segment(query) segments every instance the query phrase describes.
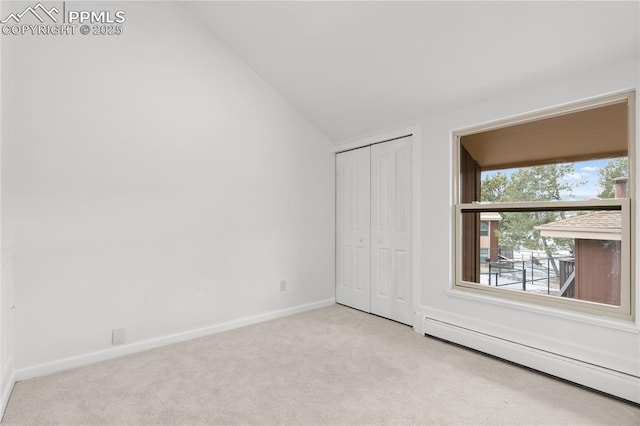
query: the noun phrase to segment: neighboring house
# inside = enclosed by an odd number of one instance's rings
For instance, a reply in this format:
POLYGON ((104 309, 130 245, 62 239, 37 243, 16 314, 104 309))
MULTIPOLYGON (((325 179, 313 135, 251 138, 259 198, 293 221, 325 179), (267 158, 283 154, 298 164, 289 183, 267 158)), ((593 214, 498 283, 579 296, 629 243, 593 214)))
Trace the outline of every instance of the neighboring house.
POLYGON ((482 265, 491 262, 499 261, 499 245, 496 231, 499 227, 502 216, 496 212, 482 212, 480 216, 480 261, 482 265))
POLYGON ((561 259, 561 286, 560 295, 577 299, 616 305, 620 305, 621 237, 622 220, 620 211, 601 211, 577 216, 535 227, 544 237, 559 238, 575 238, 574 259, 561 259))
MULTIPOLYGON (((622 215, 620 211, 600 211, 592 213, 581 215, 535 227, 545 237, 575 239, 574 259, 561 259, 561 270, 560 295, 573 298, 614 305, 620 305, 621 275, 621 257, 622 215)), ((626 178, 614 179, 616 198, 622 198, 626 196, 626 178)))

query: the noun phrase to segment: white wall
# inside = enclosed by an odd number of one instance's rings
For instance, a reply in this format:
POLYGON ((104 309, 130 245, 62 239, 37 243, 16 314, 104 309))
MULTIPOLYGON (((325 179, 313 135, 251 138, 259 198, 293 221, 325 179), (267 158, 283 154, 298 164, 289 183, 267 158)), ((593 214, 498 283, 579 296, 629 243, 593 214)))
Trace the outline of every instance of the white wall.
POLYGON ((4 37, 3 56, 3 175, 9 188, 2 201, 14 210, 2 225, 13 232, 12 266, 15 285, 15 366, 25 378, 44 365, 65 365, 61 360, 110 349, 112 328, 124 328, 128 344, 278 311, 331 302, 334 297, 334 167, 330 141, 178 5, 171 3, 72 3, 75 9, 125 10, 127 19, 123 36, 4 37), (288 280, 288 292, 279 292, 281 279, 288 280))
MULTIPOLYGON (((5 240, 8 233, 3 232, 2 226, 0 226, 0 417, 1 417, 9 397, 13 385, 12 358, 13 345, 12 344, 12 311, 10 307, 9 288, 9 242, 5 240)), ((2 121, 0 119, 0 172, 2 169, 2 159, 4 128, 2 121)), ((2 211, 5 207, 0 196, 0 224, 2 221, 2 211)), ((4 181, 0 174, 0 194, 4 193, 4 181)), ((4 5, 0 2, 0 16, 4 16, 4 5)), ((0 81, 2 81, 2 61, 0 57, 0 81)), ((0 100, 4 100, 2 88, 0 84, 0 100)), ((2 116, 3 102, 0 102, 0 117, 2 116)), ((0 53, 2 50, 3 40, 0 36, 0 53)))
MULTIPOLYGON (((452 291, 452 268, 451 243, 453 202, 451 185, 442 184, 442 176, 452 177, 452 131, 494 120, 625 89, 638 87, 639 81, 638 57, 615 64, 609 64, 569 79, 523 89, 512 93, 498 94, 485 102, 464 106, 424 119, 421 123, 423 137, 422 158, 423 179, 422 184, 422 280, 418 310, 426 316, 438 321, 496 337, 488 348, 462 334, 442 334, 439 327, 426 325, 425 332, 456 340, 461 343, 501 355, 497 347, 502 342, 514 342, 526 348, 513 360, 537 367, 526 351, 532 348, 607 369, 616 375, 620 372, 629 376, 623 376, 629 385, 622 396, 640 402, 640 383, 631 376, 640 376, 640 340, 638 323, 609 320, 586 315, 560 312, 556 310, 472 295, 464 292, 452 291)), ((591 386, 599 385, 604 390, 612 393, 610 384, 600 385, 589 382, 578 374, 571 373, 567 378, 591 386)), ((557 375, 562 369, 550 363, 547 371, 557 375)), ((636 224, 640 217, 636 207, 636 224)), ((636 188, 640 180, 636 172, 636 188)), ((636 250, 636 265, 640 259, 636 250)))

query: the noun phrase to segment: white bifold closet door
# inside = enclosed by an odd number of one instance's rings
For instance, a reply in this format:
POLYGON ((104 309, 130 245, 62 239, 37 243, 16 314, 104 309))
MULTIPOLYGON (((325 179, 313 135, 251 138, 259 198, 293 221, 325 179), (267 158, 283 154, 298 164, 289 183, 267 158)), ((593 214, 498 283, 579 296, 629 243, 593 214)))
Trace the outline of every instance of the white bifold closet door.
POLYGON ((367 147, 338 154, 336 158, 337 228, 337 257, 336 302, 368 312, 370 311, 370 212, 370 147, 367 147))
POLYGON ((411 172, 412 156, 411 137, 401 139, 337 154, 337 279, 336 296, 337 302, 407 324, 412 324, 411 233, 412 189, 411 172))

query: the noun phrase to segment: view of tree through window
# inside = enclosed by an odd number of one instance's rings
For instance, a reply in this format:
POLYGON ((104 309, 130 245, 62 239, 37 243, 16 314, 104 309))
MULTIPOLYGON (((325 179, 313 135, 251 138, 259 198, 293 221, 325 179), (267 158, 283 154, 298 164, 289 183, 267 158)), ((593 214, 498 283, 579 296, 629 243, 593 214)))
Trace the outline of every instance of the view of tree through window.
MULTIPOLYGON (((534 291, 566 297, 575 297, 571 287, 567 285, 563 290, 563 280, 570 279, 576 250, 576 241, 585 247, 581 239, 572 236, 564 237, 554 229, 558 223, 572 224, 577 227, 604 226, 597 222, 619 220, 620 211, 608 212, 549 210, 550 211, 502 212, 483 213, 480 235, 488 235, 482 230, 491 229, 494 237, 480 240, 480 283, 527 291, 534 291), (584 220, 580 223, 579 216, 584 216, 584 220)), ((628 157, 601 160, 543 165, 486 172, 481 173, 481 201, 490 203, 556 201, 581 199, 616 198, 614 187, 616 178, 625 178, 628 174, 628 157)), ((613 283, 607 286, 607 295, 588 296, 595 302, 619 304, 619 283, 613 283)), ((620 252, 619 240, 600 240, 604 246, 590 249, 599 256, 611 253, 617 258, 620 252)), ((619 262, 614 262, 606 276, 615 276, 619 282, 619 262)), ((626 195, 622 189, 616 196, 622 197, 626 195)))
POLYGON ((602 191, 598 194, 598 198, 606 199, 615 197, 613 179, 621 177, 628 177, 628 161, 627 157, 618 158, 609 160, 602 168, 598 169, 598 185, 602 191))
POLYGON ((627 183, 633 182, 629 145, 634 141, 635 92, 626 92, 511 118, 454 132, 455 156, 454 192, 456 225, 454 235, 456 289, 535 304, 625 319, 633 318, 633 298, 631 226, 633 186, 627 183))

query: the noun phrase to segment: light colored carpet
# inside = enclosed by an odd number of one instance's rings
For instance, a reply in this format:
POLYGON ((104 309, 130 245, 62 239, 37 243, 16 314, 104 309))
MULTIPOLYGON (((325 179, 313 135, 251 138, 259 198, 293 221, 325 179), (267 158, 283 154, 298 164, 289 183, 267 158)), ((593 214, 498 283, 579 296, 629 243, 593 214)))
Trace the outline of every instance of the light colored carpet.
POLYGON ((326 308, 210 336, 19 383, 15 387, 4 418, 3 424, 407 424, 593 424, 640 425, 640 407, 450 344, 418 335, 409 327, 338 305, 326 308))

